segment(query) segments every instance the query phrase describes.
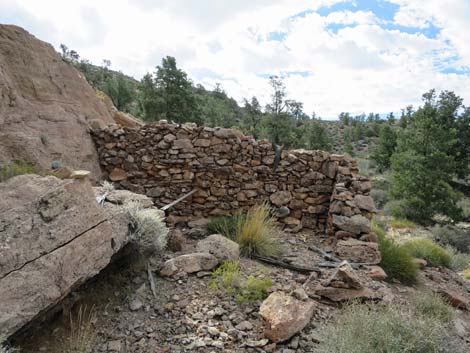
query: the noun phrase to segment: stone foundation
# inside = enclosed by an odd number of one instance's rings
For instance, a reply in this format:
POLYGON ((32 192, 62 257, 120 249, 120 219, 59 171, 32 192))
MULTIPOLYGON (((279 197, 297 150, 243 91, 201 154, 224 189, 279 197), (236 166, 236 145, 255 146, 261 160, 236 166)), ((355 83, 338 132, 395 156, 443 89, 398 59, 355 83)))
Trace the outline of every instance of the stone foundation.
POLYGON ((96 144, 104 176, 122 188, 151 196, 159 207, 166 205, 192 190, 197 189, 194 194, 172 208, 171 213, 186 221, 192 218, 235 214, 268 199, 277 213, 279 222, 294 231, 302 228, 313 229, 340 238, 372 238, 369 221, 375 209, 372 199, 369 195, 371 184, 368 179, 359 175, 356 162, 348 156, 330 154, 324 151, 288 150, 277 157, 271 143, 265 140, 258 141, 234 129, 199 127, 193 124, 178 125, 161 122, 134 129, 124 128, 114 125, 92 132, 96 144))

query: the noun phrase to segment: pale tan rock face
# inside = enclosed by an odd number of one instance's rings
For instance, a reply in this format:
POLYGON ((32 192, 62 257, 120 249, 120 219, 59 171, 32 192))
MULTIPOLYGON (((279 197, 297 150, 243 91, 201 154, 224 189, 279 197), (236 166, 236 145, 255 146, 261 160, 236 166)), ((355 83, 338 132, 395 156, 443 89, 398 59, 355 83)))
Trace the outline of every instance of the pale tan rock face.
POLYGON ((274 292, 263 302, 260 308, 260 316, 264 319, 266 327, 265 332, 265 336, 274 342, 281 342, 287 340, 307 326, 311 319, 316 306, 315 302, 310 300, 306 301, 302 301, 295 298, 282 292, 274 292))
POLYGON ((179 256, 169 260, 164 263, 160 271, 161 275, 170 277, 175 275, 179 273, 193 273, 205 270, 211 270, 216 267, 219 262, 216 257, 208 253, 193 253, 179 256))
POLYGON ((22 160, 48 170, 53 160, 60 160, 62 164, 78 169, 91 170, 93 179, 98 179, 101 174, 96 151, 88 131, 88 123, 93 120, 100 120, 106 125, 113 122, 111 115, 101 100, 97 98, 95 92, 78 71, 64 61, 51 45, 41 41, 19 27, 8 25, 0 25, 0 165, 16 160, 22 160))
POLYGON ((226 261, 235 261, 239 259, 240 254, 239 245, 235 242, 219 234, 213 234, 202 240, 197 243, 197 251, 199 252, 213 254, 218 260, 220 264, 226 261))
POLYGON ((104 208, 98 206, 90 183, 86 180, 61 180, 52 176, 42 177, 31 175, 22 175, 0 184, 0 272, 0 335, 9 336, 46 310, 54 306, 72 290, 99 272, 110 262, 111 258, 127 241, 127 229, 128 221, 123 215, 107 214, 104 208))

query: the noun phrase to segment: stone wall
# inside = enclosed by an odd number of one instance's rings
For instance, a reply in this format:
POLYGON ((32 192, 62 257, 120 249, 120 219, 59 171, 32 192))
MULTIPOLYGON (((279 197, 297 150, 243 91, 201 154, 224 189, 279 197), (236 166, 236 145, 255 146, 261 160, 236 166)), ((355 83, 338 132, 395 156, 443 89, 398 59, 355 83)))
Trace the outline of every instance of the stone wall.
POLYGON ((171 214, 180 216, 183 220, 199 217, 234 214, 264 200, 269 200, 277 212, 279 222, 294 231, 303 228, 313 229, 343 238, 348 237, 360 238, 370 232, 370 220, 374 207, 372 199, 368 195, 371 185, 368 179, 358 175, 357 163, 348 156, 330 154, 322 151, 291 150, 282 152, 278 162, 271 143, 264 140, 258 141, 235 130, 230 129, 199 127, 192 124, 178 125, 161 122, 136 129, 130 129, 112 125, 103 130, 94 130, 93 134, 104 175, 120 187, 148 195, 153 198, 157 206, 164 206, 192 190, 197 189, 196 193, 172 208, 171 214))

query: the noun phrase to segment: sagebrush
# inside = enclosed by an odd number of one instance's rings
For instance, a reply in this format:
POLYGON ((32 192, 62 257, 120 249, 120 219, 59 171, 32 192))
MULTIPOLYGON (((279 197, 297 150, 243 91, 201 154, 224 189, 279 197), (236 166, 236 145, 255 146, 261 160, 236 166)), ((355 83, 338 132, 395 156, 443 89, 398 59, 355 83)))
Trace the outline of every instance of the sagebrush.
POLYGON ((427 261, 428 265, 438 267, 451 267, 451 256, 449 252, 445 249, 429 239, 414 239, 403 244, 400 248, 404 249, 411 257, 423 259, 427 261))
POLYGON ((412 304, 414 305, 416 311, 420 314, 444 323, 450 323, 455 316, 455 311, 443 297, 436 293, 421 293, 415 295, 412 300, 412 304))
POLYGON ((435 240, 444 245, 448 245, 463 253, 470 253, 470 229, 464 229, 449 225, 442 226, 437 224, 432 230, 433 235, 435 240))
POLYGON ((320 331, 320 344, 314 349, 315 353, 438 353, 466 353, 466 348, 459 343, 454 343, 444 322, 438 320, 434 317, 427 316, 410 308, 389 306, 351 304, 342 311, 335 321, 330 323, 320 331))

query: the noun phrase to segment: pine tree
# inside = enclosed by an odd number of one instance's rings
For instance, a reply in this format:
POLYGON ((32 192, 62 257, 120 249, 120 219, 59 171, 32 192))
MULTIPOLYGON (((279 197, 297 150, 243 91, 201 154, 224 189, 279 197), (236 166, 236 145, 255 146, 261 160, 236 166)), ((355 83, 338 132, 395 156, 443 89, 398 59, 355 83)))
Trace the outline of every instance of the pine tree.
POLYGON ((395 150, 397 141, 397 137, 395 132, 388 124, 382 126, 379 133, 379 140, 378 145, 376 149, 371 156, 371 159, 375 161, 380 172, 382 172, 390 168, 391 160, 390 160, 395 150))
POLYGON ((457 142, 457 133, 455 129, 446 127, 450 121, 441 114, 441 110, 445 102, 436 98, 434 90, 423 95, 425 105, 418 109, 407 122, 407 127, 399 134, 397 144, 397 151, 392 157, 393 181, 392 186, 392 196, 399 201, 398 206, 393 211, 395 215, 402 216, 426 225, 432 221, 432 217, 438 213, 445 214, 457 220, 460 216, 460 211, 456 204, 458 199, 457 195, 448 184, 455 171, 455 161, 452 150, 457 142))

